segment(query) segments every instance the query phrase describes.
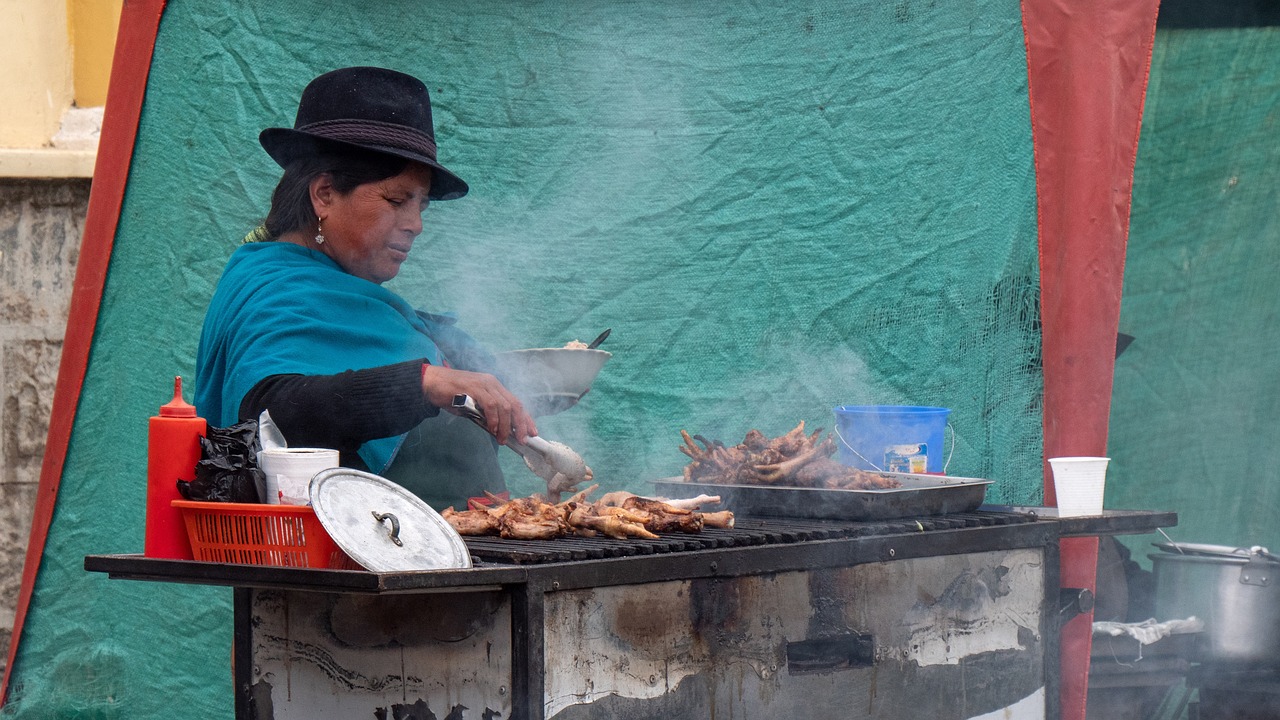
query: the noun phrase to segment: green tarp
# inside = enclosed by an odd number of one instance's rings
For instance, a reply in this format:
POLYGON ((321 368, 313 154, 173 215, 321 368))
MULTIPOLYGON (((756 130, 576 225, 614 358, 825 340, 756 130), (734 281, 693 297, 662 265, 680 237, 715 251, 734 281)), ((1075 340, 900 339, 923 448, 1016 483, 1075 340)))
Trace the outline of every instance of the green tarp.
POLYGON ((1157 34, 1136 168, 1120 330, 1136 338, 1116 363, 1109 445, 1112 460, 1107 489, 1109 506, 1178 510, 1180 523, 1169 534, 1179 541, 1241 546, 1264 545, 1280 549, 1280 373, 1276 357, 1280 346, 1280 292, 1276 280, 1280 249, 1280 26, 1159 29, 1157 34))

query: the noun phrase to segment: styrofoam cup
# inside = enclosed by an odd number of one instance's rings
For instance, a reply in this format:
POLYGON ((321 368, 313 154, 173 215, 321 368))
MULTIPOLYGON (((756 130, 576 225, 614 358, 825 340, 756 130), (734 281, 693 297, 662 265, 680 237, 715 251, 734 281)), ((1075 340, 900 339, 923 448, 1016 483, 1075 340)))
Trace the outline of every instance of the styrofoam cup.
POLYGON ((266 478, 267 503, 274 504, 309 505, 309 482, 319 471, 339 466, 339 454, 337 450, 318 448, 270 448, 258 452, 258 463, 266 478))
POLYGON ((1057 499, 1059 517, 1067 517, 1099 515, 1103 512, 1105 479, 1109 458, 1103 457, 1060 457, 1048 459, 1052 469, 1054 488, 1057 499))

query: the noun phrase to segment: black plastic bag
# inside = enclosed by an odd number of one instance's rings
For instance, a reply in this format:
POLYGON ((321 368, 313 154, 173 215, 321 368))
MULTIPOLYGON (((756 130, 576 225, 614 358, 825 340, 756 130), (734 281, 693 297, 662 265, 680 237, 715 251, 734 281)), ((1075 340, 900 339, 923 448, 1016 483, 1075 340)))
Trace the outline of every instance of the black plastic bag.
POLYGON ((265 496, 265 475, 257 466, 257 454, 261 447, 258 435, 258 424, 256 420, 249 420, 224 428, 210 427, 201 439, 202 459, 196 463, 194 481, 177 481, 178 490, 185 499, 199 501, 249 503, 263 503, 265 496))

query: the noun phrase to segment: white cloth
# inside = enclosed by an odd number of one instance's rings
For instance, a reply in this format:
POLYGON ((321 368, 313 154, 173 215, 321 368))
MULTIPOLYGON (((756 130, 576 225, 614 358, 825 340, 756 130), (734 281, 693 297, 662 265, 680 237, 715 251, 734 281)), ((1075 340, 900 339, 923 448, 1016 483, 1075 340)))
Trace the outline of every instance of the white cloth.
POLYGON ((1106 621, 1092 623, 1092 633, 1114 636, 1128 635, 1136 639, 1141 645, 1149 645, 1165 637, 1175 634, 1200 632, 1204 627, 1204 622, 1193 616, 1188 618, 1159 622, 1152 618, 1136 623, 1122 623, 1106 621))

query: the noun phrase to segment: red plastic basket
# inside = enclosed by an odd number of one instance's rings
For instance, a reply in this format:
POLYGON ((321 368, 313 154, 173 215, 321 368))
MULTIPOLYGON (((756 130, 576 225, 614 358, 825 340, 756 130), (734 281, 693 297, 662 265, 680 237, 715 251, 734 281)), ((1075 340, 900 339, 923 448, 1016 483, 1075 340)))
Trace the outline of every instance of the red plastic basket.
POLYGON ((194 558, 199 561, 306 568, 335 569, 361 569, 334 542, 309 506, 208 502, 173 500, 172 505, 182 510, 194 558))

